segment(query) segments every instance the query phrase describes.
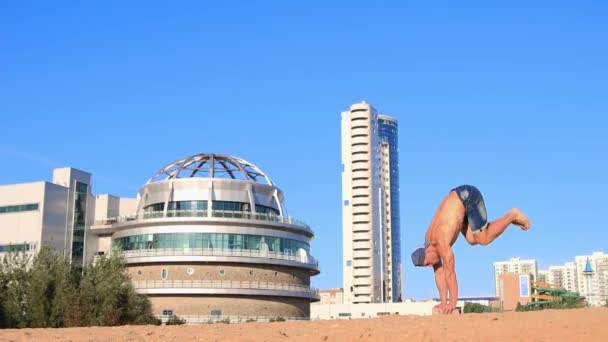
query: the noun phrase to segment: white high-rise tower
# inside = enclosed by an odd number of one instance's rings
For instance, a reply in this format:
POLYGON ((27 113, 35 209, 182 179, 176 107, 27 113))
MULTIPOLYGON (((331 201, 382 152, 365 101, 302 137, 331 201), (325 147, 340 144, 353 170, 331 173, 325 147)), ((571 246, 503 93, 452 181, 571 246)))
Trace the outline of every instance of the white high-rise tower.
POLYGON ((342 178, 343 200, 343 282, 345 303, 374 303, 398 301, 401 297, 401 273, 398 162, 397 135, 397 121, 390 117, 378 114, 372 106, 363 102, 351 106, 349 111, 342 113, 342 159, 343 169, 342 178))

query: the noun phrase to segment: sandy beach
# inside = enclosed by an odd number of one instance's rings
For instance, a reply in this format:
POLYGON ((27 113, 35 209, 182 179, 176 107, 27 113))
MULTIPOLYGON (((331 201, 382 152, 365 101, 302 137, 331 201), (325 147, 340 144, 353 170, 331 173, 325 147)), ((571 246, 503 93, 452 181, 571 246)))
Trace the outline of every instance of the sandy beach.
POLYGON ((216 324, 185 326, 135 326, 47 329, 13 329, 0 331, 0 341, 199 341, 389 341, 583 341, 606 341, 608 334, 608 308, 589 308, 574 310, 550 310, 535 312, 520 312, 477 314, 467 314, 447 316, 387 316, 373 319, 262 323, 216 324))

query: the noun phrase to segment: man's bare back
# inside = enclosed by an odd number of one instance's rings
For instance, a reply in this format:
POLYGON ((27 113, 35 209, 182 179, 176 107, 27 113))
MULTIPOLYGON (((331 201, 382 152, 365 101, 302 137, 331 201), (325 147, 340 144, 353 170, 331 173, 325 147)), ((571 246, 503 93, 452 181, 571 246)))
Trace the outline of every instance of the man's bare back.
POLYGON ((519 209, 514 208, 502 217, 488 224, 484 200, 480 191, 475 187, 468 185, 463 185, 452 190, 442 201, 437 210, 425 235, 425 246, 417 249, 412 254, 412 260, 415 266, 433 266, 436 284, 439 291, 441 303, 435 307, 444 313, 450 313, 455 308, 458 296, 458 288, 455 270, 455 263, 452 248, 460 233, 464 236, 467 242, 472 245, 486 245, 490 243, 503 233, 510 224, 518 225, 524 230, 528 230, 530 226, 530 221, 519 209))
POLYGON ((465 215, 464 206, 455 192, 451 191, 442 201, 433 218, 425 236, 425 240, 430 241, 435 241, 439 239, 445 240, 451 247, 455 242, 460 232, 465 224, 465 215))

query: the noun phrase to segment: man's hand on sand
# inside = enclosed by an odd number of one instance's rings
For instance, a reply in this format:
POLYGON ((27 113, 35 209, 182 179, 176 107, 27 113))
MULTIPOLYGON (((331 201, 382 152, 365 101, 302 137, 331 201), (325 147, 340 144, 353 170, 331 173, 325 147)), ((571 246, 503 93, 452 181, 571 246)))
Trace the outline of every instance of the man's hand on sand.
POLYGON ((438 304, 433 307, 433 311, 437 310, 438 312, 443 313, 446 305, 448 304, 445 303, 442 303, 438 304))
POLYGON ((441 303, 433 307, 433 311, 442 314, 447 314, 451 312, 449 308, 450 306, 450 304, 445 303, 441 303))
POLYGON ((443 313, 446 314, 451 314, 456 308, 456 304, 455 304, 449 303, 451 304, 447 304, 444 306, 444 310, 443 313))
POLYGON ((441 303, 433 307, 433 312, 437 312, 441 314, 451 314, 454 309, 455 311, 456 305, 454 304, 441 303))

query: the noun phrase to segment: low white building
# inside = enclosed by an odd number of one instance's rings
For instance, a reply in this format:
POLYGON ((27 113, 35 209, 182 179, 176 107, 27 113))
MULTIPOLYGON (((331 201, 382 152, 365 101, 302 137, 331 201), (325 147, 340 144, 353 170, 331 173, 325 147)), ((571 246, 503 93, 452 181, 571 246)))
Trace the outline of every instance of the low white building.
MULTIPOLYGON (((343 297, 343 289, 341 288, 331 288, 333 289, 320 290, 319 292, 320 300, 318 304, 341 304, 344 302, 343 297)), ((318 303, 313 303, 313 304, 317 304, 318 303)))
POLYGON ((98 249, 95 235, 90 233, 90 227, 94 221, 133 212, 136 207, 136 199, 120 198, 108 195, 93 196, 91 192, 92 175, 87 172, 68 167, 53 170, 52 182, 42 181, 0 186, 0 225, 3 229, 0 235, 0 255, 11 250, 17 250, 32 254, 36 253, 42 244, 48 244, 59 250, 65 250, 71 255, 74 263, 83 265, 90 261, 98 249))
MULTIPOLYGON (((381 303, 355 304, 321 304, 313 303, 310 307, 310 320, 317 320, 342 319, 350 319, 373 318, 388 315, 408 315, 427 316, 432 315, 432 308, 440 302, 437 301, 429 301, 415 302, 411 302, 381 303)), ((464 301, 458 301, 457 306, 462 310, 464 306, 464 301)))

